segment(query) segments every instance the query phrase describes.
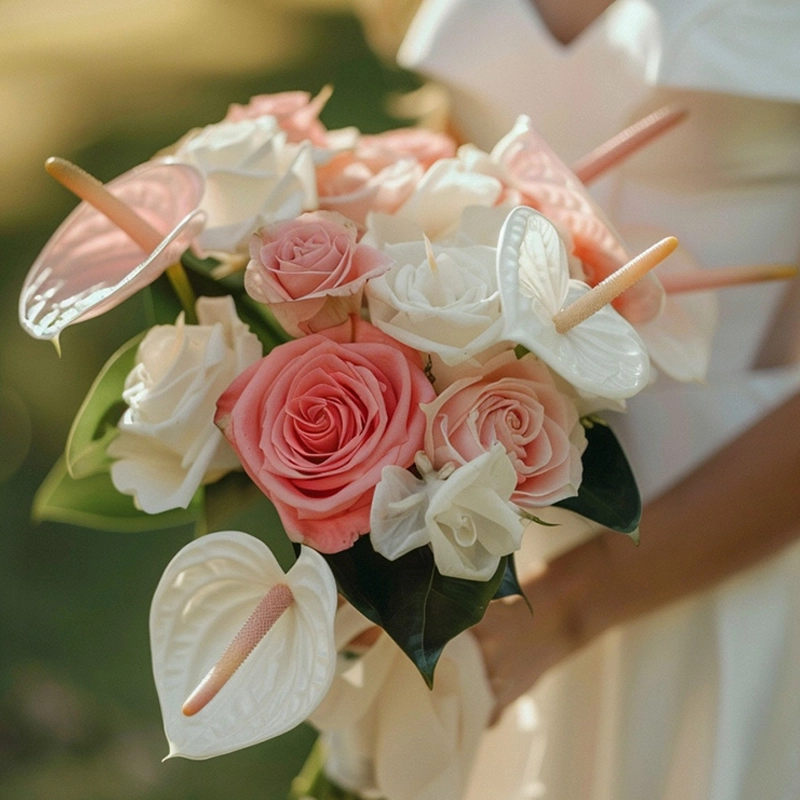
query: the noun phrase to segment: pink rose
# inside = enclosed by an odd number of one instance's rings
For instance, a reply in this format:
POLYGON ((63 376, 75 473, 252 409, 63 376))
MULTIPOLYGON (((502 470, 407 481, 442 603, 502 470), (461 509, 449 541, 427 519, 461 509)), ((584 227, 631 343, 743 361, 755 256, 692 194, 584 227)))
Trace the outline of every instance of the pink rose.
POLYGON ((308 92, 296 91, 259 95, 252 97, 247 105, 231 104, 225 118, 226 122, 236 122, 247 119, 254 119, 264 116, 273 116, 282 130, 286 132, 288 141, 298 143, 307 140, 318 146, 325 146, 327 132, 323 124, 319 121, 318 116, 330 95, 330 91, 324 90, 312 99, 308 92))
POLYGON ((251 260, 245 274, 245 290, 256 300, 270 305, 278 320, 291 335, 298 336, 339 325, 360 308, 362 289, 367 280, 383 274, 392 263, 389 257, 373 247, 357 243, 357 229, 353 222, 334 212, 310 212, 294 220, 266 226, 252 236, 250 246, 251 260))
POLYGON ((557 388, 546 366, 531 353, 518 360, 512 351, 507 351, 485 363, 480 374, 455 381, 432 403, 422 407, 428 419, 425 437, 425 452, 438 470, 449 461, 461 466, 490 449, 493 443, 500 442, 511 458, 517 473, 517 487, 510 500, 524 508, 544 507, 576 494, 582 477, 581 455, 586 446, 585 434, 574 405, 557 388))
POLYGON ((216 421, 238 454, 244 469, 275 505, 290 538, 331 554, 345 549, 369 529, 371 500, 384 466, 410 467, 423 441, 425 418, 419 404, 431 401, 435 394, 414 351, 399 345, 372 326, 355 317, 340 327, 282 344, 236 379, 218 401, 216 421))
POLYGON ((359 143, 364 150, 384 150, 400 155, 413 157, 426 169, 439 159, 456 157, 456 144, 453 138, 443 133, 435 132, 427 129, 414 127, 408 127, 387 131, 374 135, 362 135, 359 143))
POLYGON ((383 145, 377 136, 360 137, 354 150, 337 154, 331 160, 317 168, 317 185, 320 208, 339 212, 363 226, 369 212, 392 214, 410 197, 425 172, 425 168, 415 156, 383 145))

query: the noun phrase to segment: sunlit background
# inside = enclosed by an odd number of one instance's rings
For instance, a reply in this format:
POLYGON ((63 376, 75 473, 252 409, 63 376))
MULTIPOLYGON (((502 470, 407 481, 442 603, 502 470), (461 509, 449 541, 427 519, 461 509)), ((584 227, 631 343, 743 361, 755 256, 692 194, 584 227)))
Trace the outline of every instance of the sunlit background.
POLYGON ((57 154, 74 161, 105 181, 140 163, 193 127, 221 120, 230 102, 245 102, 252 94, 293 89, 315 92, 329 82, 336 89, 322 119, 331 128, 353 124, 372 132, 399 124, 387 114, 387 99, 416 87, 415 79, 375 57, 363 34, 365 24, 374 46, 390 53, 414 3, 331 0, 0 0, 0 511, 0 796, 6 800, 149 800, 283 798, 314 737, 305 727, 279 740, 207 762, 159 761, 167 753, 150 668, 147 626, 149 600, 165 564, 189 538, 189 531, 130 535, 91 531, 53 523, 29 524, 29 511, 35 490, 61 452, 70 423, 90 383, 108 356, 142 326, 141 299, 134 298, 110 314, 65 331, 61 359, 50 344, 28 338, 17 324, 17 298, 25 272, 48 237, 76 202, 41 169, 46 158, 57 154))

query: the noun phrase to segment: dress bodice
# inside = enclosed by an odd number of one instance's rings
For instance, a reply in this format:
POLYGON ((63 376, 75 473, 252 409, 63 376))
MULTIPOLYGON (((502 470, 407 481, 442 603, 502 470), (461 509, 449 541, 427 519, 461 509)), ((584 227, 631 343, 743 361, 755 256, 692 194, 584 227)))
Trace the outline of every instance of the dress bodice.
MULTIPOLYGON (((401 61, 444 83, 452 93, 454 125, 469 140, 489 149, 520 113, 527 113, 556 152, 569 164, 643 115, 669 102, 689 109, 688 119, 593 186, 592 190, 631 251, 638 251, 665 235, 676 235, 691 259, 704 268, 755 263, 797 263, 800 252, 800 99, 800 5, 792 0, 760 0, 748 3, 725 0, 617 0, 576 39, 564 46, 554 39, 536 14, 532 0, 427 0, 400 51, 401 61)), ((629 414, 615 421, 647 496, 662 491, 795 389, 800 379, 797 369, 756 370, 752 368, 769 337, 786 288, 780 284, 764 284, 719 291, 720 312, 712 352, 708 387, 681 386, 665 378, 629 403, 629 414), (663 443, 665 450, 656 466, 651 453, 663 443), (672 427, 685 428, 685 437, 675 437, 672 427)))

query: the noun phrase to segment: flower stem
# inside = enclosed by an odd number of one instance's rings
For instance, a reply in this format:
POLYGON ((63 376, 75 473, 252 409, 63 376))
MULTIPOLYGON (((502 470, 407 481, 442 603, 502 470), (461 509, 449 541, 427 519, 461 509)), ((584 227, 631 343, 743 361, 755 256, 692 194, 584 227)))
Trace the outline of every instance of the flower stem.
POLYGON ((670 106, 665 106, 627 128, 582 158, 572 166, 573 172, 584 184, 588 184, 635 153, 647 144, 686 118, 687 112, 683 109, 670 106))
POLYGON ((166 275, 184 311, 186 324, 197 324, 198 321, 195 308, 196 297, 185 270, 183 266, 180 262, 176 262, 166 269, 166 275))

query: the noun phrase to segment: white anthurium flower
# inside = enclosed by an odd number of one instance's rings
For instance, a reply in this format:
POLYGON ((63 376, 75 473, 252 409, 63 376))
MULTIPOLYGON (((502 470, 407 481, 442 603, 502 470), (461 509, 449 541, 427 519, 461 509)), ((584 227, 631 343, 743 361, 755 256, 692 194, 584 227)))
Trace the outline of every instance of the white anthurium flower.
POLYGON ((446 466, 436 473, 424 453, 417 453, 416 465, 423 478, 418 480, 407 470, 392 466, 384 468, 373 498, 370 535, 374 550, 390 560, 394 560, 424 544, 430 544, 438 571, 444 576, 485 581, 492 577, 502 557, 519 549, 524 525, 516 508, 509 500, 516 487, 517 477, 514 467, 501 444, 497 443, 488 451, 459 467, 446 466))
POLYGON ((501 341, 503 326, 500 298, 496 280, 494 248, 484 246, 454 247, 428 246, 423 240, 386 246, 382 249, 395 263, 387 272, 371 280, 365 287, 372 324, 394 338, 422 352, 436 354, 449 366, 467 361, 501 341))
MULTIPOLYGON (((651 321, 635 326, 646 345, 652 361, 659 369, 675 380, 701 382, 706 378, 711 355, 711 348, 718 317, 718 297, 713 290, 675 294, 667 293, 662 314, 651 321)), ((680 246, 658 270, 660 277, 667 279, 668 275, 697 274, 699 268, 689 253, 680 246)), ((622 230, 626 241, 634 252, 665 236, 667 232, 647 227, 629 227, 622 230)))
POLYGON ((554 226, 542 215, 528 207, 517 207, 508 216, 501 232, 497 253, 498 282, 502 300, 506 339, 520 344, 535 353, 555 371, 582 392, 599 397, 618 400, 633 396, 647 384, 650 372, 647 349, 634 328, 608 304, 563 334, 556 329, 553 317, 590 290, 586 284, 570 278, 566 250, 554 226))
POLYGON ((230 252, 246 251, 251 233, 264 224, 294 218, 304 211, 315 210, 318 206, 313 150, 310 142, 290 143, 273 116, 212 124, 182 140, 168 160, 192 165, 201 171, 205 178, 205 191, 199 207, 207 214, 207 224, 198 242, 205 250, 230 252))
POLYGON ((447 643, 438 664, 433 689, 429 689, 413 664, 390 637, 382 632, 375 643, 363 652, 349 643, 373 625, 347 603, 336 614, 336 638, 342 654, 333 687, 309 720, 320 732, 326 755, 325 771, 338 785, 363 797, 388 798, 395 800, 460 800, 494 704, 478 644, 468 630, 447 643))
POLYGON ((337 601, 336 583, 326 562, 316 551, 303 547, 296 563, 285 574, 266 544, 239 531, 212 533, 186 545, 168 565, 155 592, 150 613, 150 628, 153 670, 171 757, 204 759, 234 751, 280 735, 304 721, 325 696, 333 680, 336 664, 334 624, 337 601))

